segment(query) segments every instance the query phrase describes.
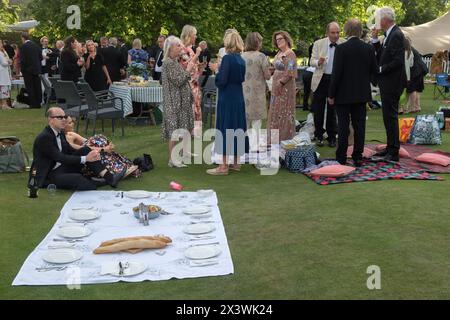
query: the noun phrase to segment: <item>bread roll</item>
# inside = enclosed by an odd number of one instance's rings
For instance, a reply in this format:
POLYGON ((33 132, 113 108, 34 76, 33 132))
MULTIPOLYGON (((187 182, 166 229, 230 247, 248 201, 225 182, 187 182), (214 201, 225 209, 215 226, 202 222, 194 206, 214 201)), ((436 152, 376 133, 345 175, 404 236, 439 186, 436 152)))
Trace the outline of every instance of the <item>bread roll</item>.
POLYGON ((134 237, 120 238, 114 239, 107 241, 101 243, 100 247, 107 246, 121 242, 125 241, 136 240, 156 240, 161 241, 167 243, 171 243, 172 241, 169 237, 163 236, 136 236, 138 237, 134 237))
POLYGON ((116 252, 125 251, 132 249, 160 249, 166 247, 167 243, 162 241, 141 239, 139 240, 134 240, 122 241, 111 245, 98 247, 98 248, 94 250, 94 254, 112 253, 116 252))

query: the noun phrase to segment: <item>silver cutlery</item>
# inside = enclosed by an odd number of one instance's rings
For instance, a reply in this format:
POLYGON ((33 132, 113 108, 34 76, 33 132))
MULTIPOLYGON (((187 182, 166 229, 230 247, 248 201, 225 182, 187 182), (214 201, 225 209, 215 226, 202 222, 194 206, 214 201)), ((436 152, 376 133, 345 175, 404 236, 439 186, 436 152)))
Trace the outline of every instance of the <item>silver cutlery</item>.
POLYGON ((190 245, 189 247, 203 246, 212 245, 218 245, 221 243, 219 242, 215 242, 211 243, 207 243, 199 244, 190 245))
POLYGON ((34 269, 39 272, 52 271, 50 270, 61 271, 67 269, 67 266, 53 266, 49 267, 39 267, 34 269))
POLYGON ((214 239, 217 237, 213 236, 204 236, 202 237, 193 237, 188 240, 190 241, 194 241, 207 240, 214 239))
POLYGON ((66 243, 60 243, 62 244, 48 245, 49 250, 50 249, 54 249, 71 248, 75 248, 76 243, 70 243, 64 244, 66 243))
POLYGON ((81 207, 77 208, 72 208, 72 210, 93 210, 94 208, 92 205, 91 207, 85 208, 81 207))
POLYGON ((119 262, 119 275, 123 275, 124 271, 124 270, 123 266, 121 262, 119 262))
POLYGON ((81 239, 64 239, 54 238, 53 241, 57 241, 57 242, 59 241, 71 243, 79 242, 83 242, 83 240, 81 239))
POLYGON ((217 221, 192 221, 188 224, 196 224, 211 223, 217 223, 217 221))
POLYGON ((219 261, 215 260, 217 261, 191 261, 189 265, 191 267, 202 267, 215 265, 219 264, 219 261))

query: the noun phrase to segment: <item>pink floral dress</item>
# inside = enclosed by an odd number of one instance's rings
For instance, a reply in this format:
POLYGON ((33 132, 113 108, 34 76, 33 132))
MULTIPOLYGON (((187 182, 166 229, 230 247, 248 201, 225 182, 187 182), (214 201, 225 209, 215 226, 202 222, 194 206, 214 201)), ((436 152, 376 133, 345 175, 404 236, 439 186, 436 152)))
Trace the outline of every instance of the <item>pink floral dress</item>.
MULTIPOLYGON (((194 116, 195 128, 202 128, 202 119, 201 104, 202 94, 200 89, 200 85, 198 81, 199 77, 203 72, 198 67, 194 67, 191 72, 190 88, 191 87, 193 98, 193 102, 192 109, 193 107, 194 116)), ((191 60, 195 55, 195 54, 191 46, 183 48, 182 55, 180 59, 180 63, 185 70, 189 63, 195 63, 191 60)))

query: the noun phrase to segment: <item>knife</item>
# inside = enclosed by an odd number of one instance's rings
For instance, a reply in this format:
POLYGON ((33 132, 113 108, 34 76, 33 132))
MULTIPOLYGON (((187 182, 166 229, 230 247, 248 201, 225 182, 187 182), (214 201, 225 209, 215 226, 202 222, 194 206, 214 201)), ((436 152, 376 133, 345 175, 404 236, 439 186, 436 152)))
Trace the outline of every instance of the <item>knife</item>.
POLYGON ((191 264, 190 267, 203 267, 207 266, 216 265, 220 263, 218 262, 206 262, 204 263, 199 263, 191 264))
POLYGON ((123 275, 124 271, 124 269, 121 262, 119 262, 119 275, 123 275))
POLYGON ((206 243, 200 244, 190 245, 189 247, 203 246, 212 245, 220 245, 220 242, 215 242, 213 243, 206 243))
POLYGON ((188 240, 190 241, 194 241, 205 240, 214 239, 217 237, 213 236, 206 236, 204 237, 195 237, 188 240))

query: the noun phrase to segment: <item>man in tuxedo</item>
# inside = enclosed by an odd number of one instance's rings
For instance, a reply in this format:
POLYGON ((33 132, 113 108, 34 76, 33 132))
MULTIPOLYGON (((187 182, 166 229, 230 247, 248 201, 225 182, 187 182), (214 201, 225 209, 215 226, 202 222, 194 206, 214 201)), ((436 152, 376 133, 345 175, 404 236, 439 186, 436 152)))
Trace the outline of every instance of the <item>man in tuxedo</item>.
POLYGON ((404 44, 404 36, 401 30, 395 23, 395 14, 393 9, 389 7, 383 7, 377 12, 379 19, 381 28, 385 31, 385 39, 381 46, 378 36, 378 30, 374 29, 372 33, 372 42, 376 50, 379 68, 377 79, 379 85, 382 104, 383 119, 387 137, 387 148, 377 155, 384 157, 388 161, 399 161, 399 150, 400 146, 399 137, 398 117, 399 99, 406 85, 406 74, 404 64, 405 47, 404 44))
POLYGON ((20 50, 20 55, 21 71, 24 78, 25 87, 29 95, 30 108, 40 108, 42 100, 42 92, 41 81, 39 76, 41 73, 41 68, 42 52, 39 46, 30 40, 28 33, 24 33, 21 35, 23 44, 20 50))
POLYGON ((206 41, 200 41, 199 46, 202 50, 199 56, 198 60, 199 62, 204 64, 205 65, 204 70, 202 74, 204 77, 202 82, 200 85, 202 89, 206 84, 210 75, 212 74, 212 70, 210 69, 209 64, 211 60, 211 53, 209 49, 206 41))
POLYGON ((48 37, 45 36, 40 39, 42 56, 41 61, 41 66, 42 66, 41 70, 41 74, 45 75, 47 78, 50 72, 50 61, 52 54, 52 49, 48 47, 49 42, 48 37))
POLYGON ((109 47, 101 49, 101 55, 103 55, 104 61, 106 66, 112 82, 119 81, 121 80, 121 74, 123 73, 124 63, 122 56, 117 46, 118 41, 116 37, 109 38, 109 47))
MULTIPOLYGON (((129 50, 126 44, 122 38, 118 38, 119 49, 122 59, 122 64, 126 69, 128 66, 128 50, 129 50)), ((124 69, 122 73, 121 71, 121 75, 123 78, 126 74, 124 69)))
POLYGON ((71 147, 65 138, 64 131, 67 121, 67 117, 63 109, 56 107, 52 107, 47 111, 48 125, 37 137, 34 142, 33 149, 33 162, 30 172, 36 171, 36 175, 39 187, 44 187, 50 184, 55 184, 58 188, 76 190, 94 190, 100 185, 108 184, 113 187, 116 187, 119 181, 125 175, 126 167, 121 173, 114 175, 107 171, 105 167, 100 160, 100 152, 97 150, 92 150, 87 146, 77 150, 71 147), (85 165, 98 176, 103 177, 104 181, 94 181, 83 176, 80 172, 85 165))
POLYGON ((336 160, 340 163, 346 165, 349 132, 350 116, 354 134, 354 148, 352 156, 355 166, 360 166, 364 149, 366 114, 366 103, 372 101, 370 80, 377 74, 377 65, 374 47, 365 43, 360 39, 362 32, 362 23, 357 19, 351 19, 344 25, 344 30, 347 37, 347 41, 337 46, 335 50, 332 74, 329 90, 328 99, 329 104, 335 106, 338 119, 338 146, 336 152, 336 160))
POLYGON ((166 36, 162 35, 161 34, 158 38, 157 43, 157 47, 151 49, 153 49, 150 54, 149 57, 154 59, 154 67, 153 74, 152 76, 154 80, 160 80, 161 78, 162 66, 162 62, 164 55, 164 43, 166 39, 166 36))
POLYGON ((327 99, 333 66, 335 47, 344 41, 339 39, 340 27, 336 22, 332 22, 327 25, 326 33, 327 37, 317 40, 314 44, 310 61, 310 65, 315 68, 311 83, 311 90, 314 92, 313 97, 312 110, 314 114, 314 119, 315 131, 314 135, 318 146, 323 146, 323 135, 326 131, 323 129, 325 113, 325 108, 327 113, 326 122, 326 128, 328 144, 331 147, 336 147, 336 141, 337 126, 336 121, 336 113, 333 105, 327 104, 327 99))

